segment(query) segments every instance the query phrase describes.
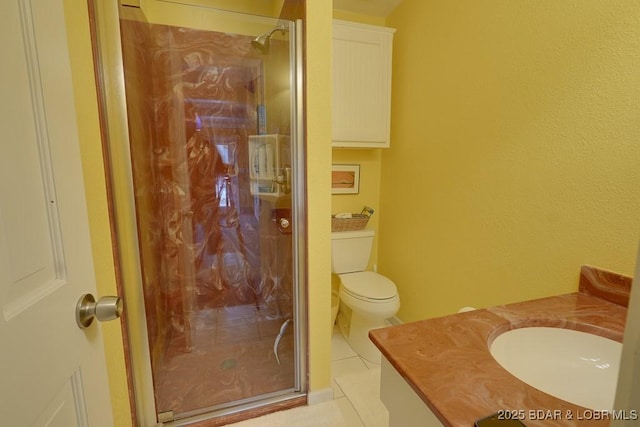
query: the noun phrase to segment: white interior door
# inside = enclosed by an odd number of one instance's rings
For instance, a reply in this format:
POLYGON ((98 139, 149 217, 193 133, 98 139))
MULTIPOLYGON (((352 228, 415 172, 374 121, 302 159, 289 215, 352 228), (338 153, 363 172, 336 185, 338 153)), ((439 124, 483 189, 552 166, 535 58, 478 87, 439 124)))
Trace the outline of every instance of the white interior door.
POLYGON ((96 291, 86 210, 62 1, 44 0, 2 0, 0 4, 0 44, 3 55, 0 67, 0 128, 2 132, 0 162, 0 424, 8 426, 113 426, 100 327, 95 324, 85 330, 78 329, 75 320, 75 305, 81 294, 96 291))

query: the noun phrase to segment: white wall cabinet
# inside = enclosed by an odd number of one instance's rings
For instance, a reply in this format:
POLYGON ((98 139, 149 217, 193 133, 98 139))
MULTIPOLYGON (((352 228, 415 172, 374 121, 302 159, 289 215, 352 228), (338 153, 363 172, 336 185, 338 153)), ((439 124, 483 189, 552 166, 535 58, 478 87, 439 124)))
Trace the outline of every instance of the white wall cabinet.
POLYGON ((368 25, 338 20, 333 20, 333 147, 370 148, 387 148, 390 144, 390 122, 392 43, 395 30, 391 28, 368 25))

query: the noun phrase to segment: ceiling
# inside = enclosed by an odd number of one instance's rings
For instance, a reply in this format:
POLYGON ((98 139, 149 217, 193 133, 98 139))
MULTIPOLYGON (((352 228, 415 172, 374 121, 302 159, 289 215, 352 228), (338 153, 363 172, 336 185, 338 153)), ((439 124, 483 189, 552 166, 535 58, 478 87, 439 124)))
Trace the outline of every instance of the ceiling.
POLYGON ((390 14, 393 10, 402 0, 333 0, 333 8, 350 12, 367 15, 385 17, 390 14))

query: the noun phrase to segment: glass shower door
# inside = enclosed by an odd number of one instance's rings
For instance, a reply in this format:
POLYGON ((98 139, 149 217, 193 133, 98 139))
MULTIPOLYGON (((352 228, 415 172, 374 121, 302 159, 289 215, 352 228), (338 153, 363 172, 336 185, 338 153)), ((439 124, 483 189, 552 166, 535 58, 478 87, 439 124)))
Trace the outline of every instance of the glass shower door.
POLYGON ((300 261, 296 248, 300 200, 296 196, 301 173, 296 157, 300 152, 300 142, 296 135, 296 59, 294 22, 157 1, 157 8, 149 11, 121 8, 120 24, 130 150, 147 332, 156 408, 161 421, 176 420, 237 407, 250 407, 301 391, 300 313, 302 309, 297 269, 300 261))

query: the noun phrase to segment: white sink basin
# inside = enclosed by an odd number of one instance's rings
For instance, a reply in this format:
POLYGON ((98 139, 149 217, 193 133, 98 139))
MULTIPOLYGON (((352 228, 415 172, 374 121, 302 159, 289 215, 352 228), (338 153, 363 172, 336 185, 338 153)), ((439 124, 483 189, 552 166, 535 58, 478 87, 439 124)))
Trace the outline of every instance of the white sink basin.
POLYGON ((568 329, 544 327, 529 327, 509 331, 498 336, 490 347, 491 354, 505 369, 522 381, 548 394, 566 401, 594 410, 609 410, 613 409, 622 345, 617 342, 600 336, 568 329))

